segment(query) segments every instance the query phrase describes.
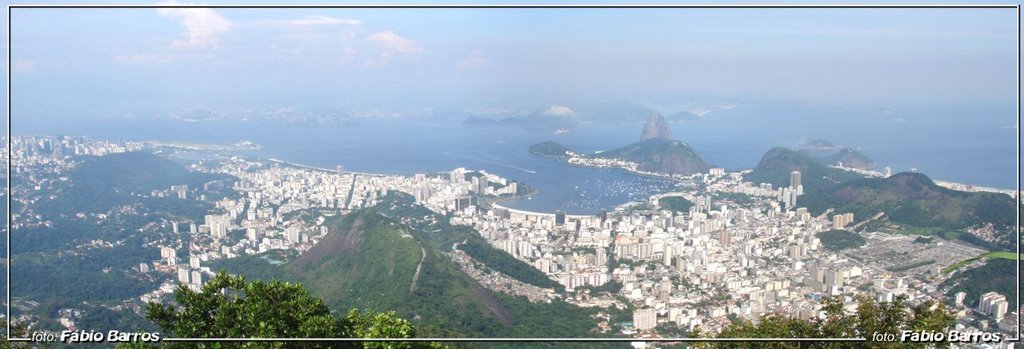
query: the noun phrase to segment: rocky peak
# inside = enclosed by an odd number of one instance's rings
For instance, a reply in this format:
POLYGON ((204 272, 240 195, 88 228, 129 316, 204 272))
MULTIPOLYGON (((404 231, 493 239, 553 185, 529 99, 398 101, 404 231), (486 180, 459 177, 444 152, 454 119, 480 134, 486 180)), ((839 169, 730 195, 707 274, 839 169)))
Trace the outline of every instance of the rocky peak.
POLYGON ((669 125, 663 116, 658 113, 653 113, 648 119, 645 124, 641 134, 641 141, 651 139, 660 139, 671 140, 671 133, 669 125))

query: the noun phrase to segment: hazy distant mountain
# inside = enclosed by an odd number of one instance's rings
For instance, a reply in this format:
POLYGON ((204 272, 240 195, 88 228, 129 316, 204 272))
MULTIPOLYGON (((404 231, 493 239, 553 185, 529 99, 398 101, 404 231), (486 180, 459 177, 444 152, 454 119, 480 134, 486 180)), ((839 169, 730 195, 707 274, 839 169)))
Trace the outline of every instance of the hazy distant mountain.
POLYGON ((817 139, 818 140, 813 140, 802 143, 801 145, 804 149, 817 150, 832 150, 838 147, 830 141, 817 139))
POLYGON ((636 124, 644 121, 651 115, 657 112, 647 107, 639 104, 628 102, 611 102, 609 103, 602 103, 584 110, 581 114, 584 120, 594 122, 636 124))
POLYGON ((468 126, 503 127, 514 127, 530 129, 552 130, 563 129, 573 129, 578 126, 579 120, 573 111, 567 107, 555 105, 545 110, 536 112, 526 116, 512 116, 499 119, 495 119, 471 116, 463 121, 462 124, 468 126))
POLYGON ((658 113, 654 113, 649 116, 642 130, 640 139, 642 141, 650 139, 656 139, 671 140, 672 138, 670 128, 662 115, 658 113))
POLYGON ((594 155, 601 158, 614 158, 637 163, 640 170, 670 174, 688 175, 707 171, 710 167, 706 161, 692 148, 688 144, 678 141, 659 138, 651 138, 624 147, 594 155))
POLYGON ((782 147, 777 147, 768 151, 762 158, 757 166, 749 173, 744 176, 745 180, 754 183, 771 183, 775 188, 789 186, 791 172, 795 170, 801 172, 801 180, 805 193, 826 188, 844 182, 863 177, 855 173, 827 167, 818 159, 806 154, 782 147))
POLYGON ((699 120, 703 119, 703 117, 695 114, 689 111, 684 110, 673 114, 666 118, 670 122, 681 122, 699 120))
POLYGON ((834 154, 821 158, 826 164, 833 165, 840 163, 845 167, 867 170, 873 169, 875 166, 875 162, 863 154, 849 147, 844 147, 834 154))

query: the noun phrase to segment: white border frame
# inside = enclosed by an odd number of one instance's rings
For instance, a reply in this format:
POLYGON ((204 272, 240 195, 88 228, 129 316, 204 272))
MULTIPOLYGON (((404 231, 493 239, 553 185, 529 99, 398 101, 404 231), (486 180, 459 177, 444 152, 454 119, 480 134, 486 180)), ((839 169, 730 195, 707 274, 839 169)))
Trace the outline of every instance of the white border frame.
MULTIPOLYGON (((820 9, 867 8, 890 9, 944 8, 959 9, 984 8, 991 9, 1017 9, 1017 68, 1016 72, 1017 90, 1017 116, 1016 201, 1017 262, 1016 267, 1017 281, 1016 285, 1017 337, 1003 340, 1017 342, 1021 340, 1021 322, 1020 283, 1021 224, 1020 219, 1021 197, 1020 86, 1021 4, 982 4, 976 5, 954 4, 927 4, 913 5, 891 4, 859 5, 828 4, 736 5, 669 5, 647 4, 627 5, 509 4, 477 5, 371 5, 365 4, 343 5, 209 5, 163 4, 132 5, 98 4, 83 5, 49 4, 27 5, 7 4, 7 44, 8 48, 7 63, 7 178, 6 182, 7 204, 6 284, 7 290, 6 301, 7 337, 11 329, 11 294, 10 263, 11 215, 12 134, 11 124, 12 50, 12 9, 17 8, 240 8, 348 8, 359 9, 382 8, 423 8, 434 9, 457 8, 481 9, 520 8, 547 8, 564 9, 587 8, 705 8, 723 9, 742 8, 789 8, 820 9)), ((178 338, 171 337, 160 339, 167 342, 867 342, 866 338, 435 338, 178 338)), ((31 342, 31 338, 8 338, 9 342, 31 342)))

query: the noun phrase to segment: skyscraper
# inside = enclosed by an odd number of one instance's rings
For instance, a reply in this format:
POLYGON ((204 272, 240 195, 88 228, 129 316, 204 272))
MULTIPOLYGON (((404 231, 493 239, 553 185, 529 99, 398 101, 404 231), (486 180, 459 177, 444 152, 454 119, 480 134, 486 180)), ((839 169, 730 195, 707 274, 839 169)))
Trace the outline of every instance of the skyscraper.
POLYGON ((790 186, 795 194, 796 195, 803 195, 803 189, 801 181, 801 172, 797 171, 792 171, 790 178, 790 186))
POLYGON ((479 178, 478 176, 477 188, 476 190, 479 195, 483 195, 486 194, 487 189, 489 186, 489 182, 486 176, 480 176, 479 178))

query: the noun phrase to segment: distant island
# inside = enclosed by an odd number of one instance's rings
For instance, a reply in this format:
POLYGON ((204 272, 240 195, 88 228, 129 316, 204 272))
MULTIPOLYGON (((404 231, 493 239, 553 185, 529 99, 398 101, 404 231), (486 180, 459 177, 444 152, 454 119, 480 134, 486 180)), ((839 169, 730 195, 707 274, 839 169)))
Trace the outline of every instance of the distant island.
POLYGON ((536 144, 529 147, 529 151, 535 155, 553 158, 564 158, 570 164, 588 167, 609 167, 620 168, 644 175, 667 176, 687 176, 708 171, 710 165, 691 147, 686 143, 671 139, 671 132, 669 124, 662 115, 655 113, 649 117, 642 130, 640 141, 614 150, 588 155, 577 153, 559 143, 550 141, 536 144))
POLYGON ((529 152, 532 154, 545 157, 556 158, 562 158, 567 157, 571 153, 570 149, 556 142, 548 141, 532 145, 529 148, 529 152))

